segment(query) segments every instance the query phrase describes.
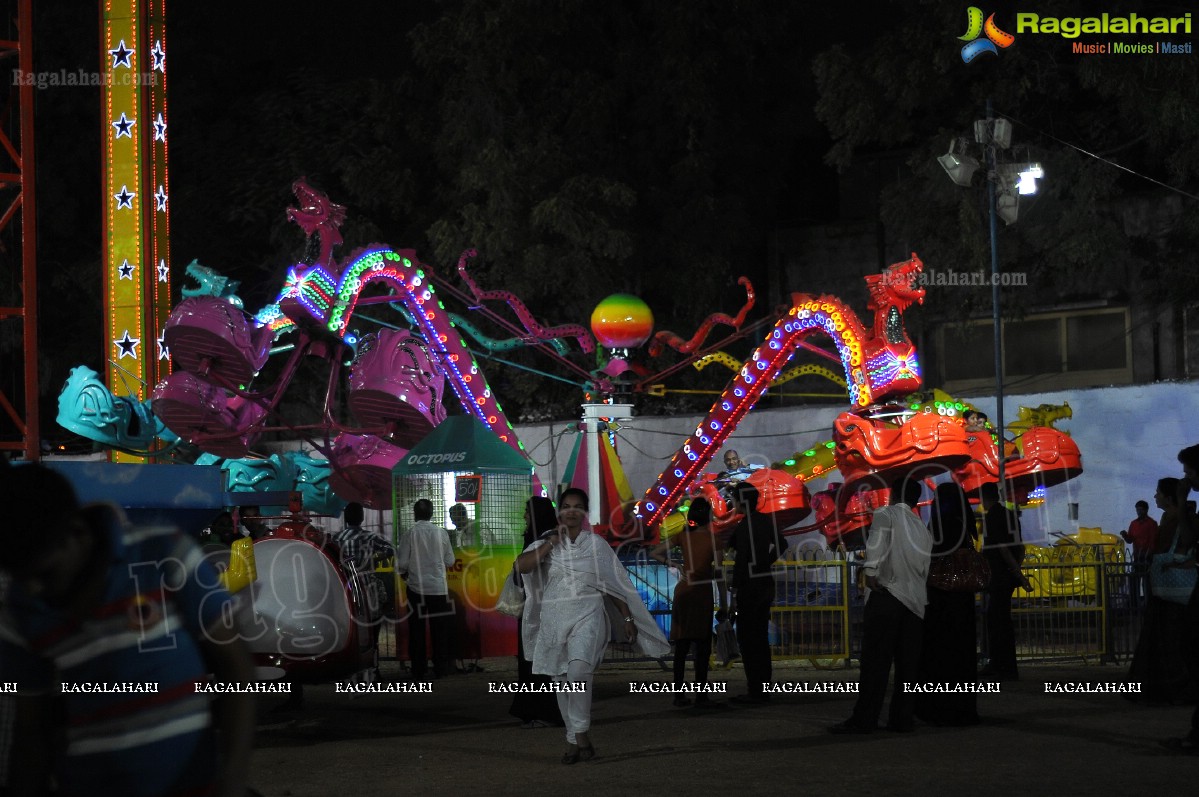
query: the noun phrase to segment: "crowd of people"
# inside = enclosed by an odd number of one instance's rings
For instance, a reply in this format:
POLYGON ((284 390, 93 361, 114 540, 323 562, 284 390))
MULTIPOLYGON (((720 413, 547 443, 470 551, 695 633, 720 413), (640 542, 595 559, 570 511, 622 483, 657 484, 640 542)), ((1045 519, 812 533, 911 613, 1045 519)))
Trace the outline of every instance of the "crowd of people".
MULTIPOLYGON (((0 681, 20 681, 10 754, 23 765, 9 771, 13 793, 36 793, 53 777, 68 794, 102 779, 123 794, 168 794, 196 789, 213 794, 243 794, 254 717, 247 695, 225 694, 216 701, 183 687, 207 680, 248 683, 256 677, 247 647, 221 618, 230 606, 209 556, 173 528, 131 527, 112 506, 80 506, 67 479, 45 466, 6 467, 0 482, 0 500, 17 512, 8 530, 38 528, 39 534, 9 533, 0 549, 3 622, 0 627, 0 681), (65 693, 54 686, 71 682, 164 683, 169 696, 149 701, 126 694, 65 693), (156 761, 151 774, 130 762, 156 761), (157 571, 134 572, 156 561, 157 571)), ((774 569, 787 544, 772 517, 759 511, 759 492, 750 482, 730 478, 726 496, 739 521, 720 535, 713 530, 714 509, 705 497, 692 500, 684 529, 648 551, 653 560, 678 566, 669 640, 662 634, 612 547, 588 528, 589 496, 569 488, 554 502, 535 496, 525 506, 524 546, 513 565, 525 598, 517 629, 519 681, 547 688, 517 694, 509 711, 524 728, 564 727, 567 765, 597 756, 591 733, 592 683, 611 641, 623 642, 644 658, 664 659, 673 647, 673 704, 707 706, 714 616, 734 616, 746 688, 732 703, 767 704, 772 676, 769 624, 777 590, 774 569), (688 658, 693 662, 695 689, 685 690, 688 658), (726 575, 721 561, 731 554, 734 563, 726 575)), ((930 491, 917 473, 891 484, 889 505, 873 510, 861 572, 865 597, 858 696, 849 719, 828 728, 834 734, 868 734, 878 730, 891 679, 885 729, 900 733, 912 731, 917 720, 936 726, 966 726, 980 722, 976 694, 968 690, 913 693, 904 684, 1018 680, 1019 676, 1011 610, 1014 591, 1033 589, 1026 572, 1018 517, 993 483, 979 488, 979 513, 957 483, 943 482, 930 491), (937 562, 958 567, 980 548, 986 584, 963 587, 932 573, 937 562), (983 596, 984 645, 977 648, 977 591, 983 596)), ((1180 451, 1183 476, 1160 478, 1153 498, 1162 516, 1155 521, 1142 500, 1124 537, 1133 546, 1134 596, 1144 603, 1144 621, 1129 675, 1147 702, 1193 703, 1199 681, 1199 592, 1165 598, 1160 584, 1185 572, 1193 585, 1199 520, 1188 494, 1199 487, 1199 445, 1180 451)), ((395 547, 365 526, 362 505, 347 505, 342 529, 329 536, 344 569, 363 578, 374 618, 396 603, 395 580, 375 574, 377 564, 392 559, 406 586, 408 656, 414 680, 453 673, 453 611, 445 572, 455 561, 455 541, 479 538, 479 526, 459 510, 451 513, 453 531, 433 523, 433 501, 415 501, 395 547)), ((205 546, 223 546, 269 533, 254 506, 216 516, 205 546)), ((1199 712, 1196 707, 1189 732, 1163 743, 1176 752, 1197 753, 1199 712)), ((743 465, 733 451, 730 467, 743 465)))

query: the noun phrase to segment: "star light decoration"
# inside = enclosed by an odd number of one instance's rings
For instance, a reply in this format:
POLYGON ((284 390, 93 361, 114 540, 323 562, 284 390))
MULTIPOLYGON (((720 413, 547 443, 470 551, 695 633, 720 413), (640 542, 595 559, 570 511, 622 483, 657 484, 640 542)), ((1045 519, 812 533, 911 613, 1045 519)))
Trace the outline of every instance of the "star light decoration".
POLYGON ((137 347, 140 343, 140 338, 131 337, 128 329, 126 329, 122 337, 113 341, 120 351, 118 359, 129 357, 136 360, 138 358, 137 347))
POLYGON ((155 203, 157 211, 167 211, 167 200, 168 198, 164 186, 160 184, 154 194, 155 203))
POLYGON ((116 48, 107 52, 113 57, 112 70, 122 66, 132 68, 131 58, 135 50, 127 47, 123 38, 116 48))
POLYGON ((132 128, 136 123, 136 119, 129 119, 123 111, 120 117, 117 121, 111 123, 115 130, 115 138, 125 137, 132 138, 132 128))
POLYGON ((163 115, 160 111, 153 123, 153 138, 158 141, 166 142, 166 138, 167 124, 164 119, 163 115))
POLYGON ((165 259, 160 259, 157 268, 157 276, 159 282, 167 282, 169 274, 168 267, 165 259))
POLYGON ((133 280, 133 276, 136 266, 130 263, 128 259, 125 259, 122 264, 118 269, 120 279, 124 279, 133 280))
POLYGON ((113 195, 117 202, 117 209, 133 209, 132 201, 137 194, 129 191, 127 185, 123 185, 120 192, 113 195))
POLYGON ((165 344, 165 330, 157 337, 158 357, 159 360, 170 359, 169 347, 165 344))
POLYGON ((161 40, 156 40, 150 52, 151 58, 151 70, 165 73, 165 52, 163 49, 161 40))

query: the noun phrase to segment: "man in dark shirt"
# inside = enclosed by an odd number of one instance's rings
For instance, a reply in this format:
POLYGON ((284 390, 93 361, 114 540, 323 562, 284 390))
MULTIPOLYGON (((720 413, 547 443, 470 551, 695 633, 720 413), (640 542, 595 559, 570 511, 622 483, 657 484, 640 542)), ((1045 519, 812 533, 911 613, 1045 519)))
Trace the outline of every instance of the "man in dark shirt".
POLYGON ((747 682, 747 695, 732 699, 738 703, 761 703, 767 700, 762 687, 772 679, 771 653, 768 634, 770 611, 775 595, 775 585, 772 566, 780 554, 774 519, 758 511, 759 492, 751 485, 742 481, 733 488, 734 509, 745 516, 732 534, 730 545, 735 553, 733 583, 734 603, 737 614, 736 630, 747 682))
POLYGON ((1011 600, 1017 585, 1030 592, 1033 587, 1021 568, 1024 557, 1024 547, 1021 541, 1019 524, 1016 514, 1000 502, 998 487, 994 482, 981 485, 979 492, 984 513, 984 531, 983 552, 991 571, 991 580, 987 588, 986 625, 989 666, 979 674, 999 679, 1018 680, 1011 600))
POLYGON ((1120 532, 1124 541, 1132 545, 1133 559, 1133 596, 1138 599, 1148 598, 1147 572, 1149 561, 1154 552, 1158 528, 1157 522, 1148 515, 1149 506, 1146 501, 1140 500, 1135 503, 1136 516, 1131 522, 1128 530, 1120 532))

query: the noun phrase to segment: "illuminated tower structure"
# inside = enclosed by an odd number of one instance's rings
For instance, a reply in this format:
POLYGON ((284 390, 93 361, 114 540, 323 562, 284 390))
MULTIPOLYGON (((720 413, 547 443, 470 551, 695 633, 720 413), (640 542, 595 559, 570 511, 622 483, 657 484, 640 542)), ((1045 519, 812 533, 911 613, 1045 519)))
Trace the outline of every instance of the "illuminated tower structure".
MULTIPOLYGON (((168 124, 167 95, 167 45, 165 23, 165 0, 102 0, 101 36, 104 82, 102 89, 103 192, 102 201, 104 239, 102 256, 106 359, 106 381, 112 393, 147 400, 154 384, 170 372, 169 353, 161 342, 161 329, 171 309, 169 234, 168 124)), ((113 454, 114 461, 138 461, 130 455, 113 454)))
MULTIPOLYGON (((0 121, 0 233, 11 232, 2 240, 13 275, 20 274, 11 287, 12 305, 0 306, 0 334, 7 340, 20 342, 13 359, 11 368, 0 388, 0 452, 33 461, 40 457, 37 315, 37 285, 35 215, 33 83, 27 80, 10 81, 6 106, 10 110, 0 121)), ((2 5, 9 25, 8 35, 0 34, 0 55, 23 76, 32 76, 32 0, 11 0, 2 5)), ((7 289, 0 305, 11 299, 7 289)))

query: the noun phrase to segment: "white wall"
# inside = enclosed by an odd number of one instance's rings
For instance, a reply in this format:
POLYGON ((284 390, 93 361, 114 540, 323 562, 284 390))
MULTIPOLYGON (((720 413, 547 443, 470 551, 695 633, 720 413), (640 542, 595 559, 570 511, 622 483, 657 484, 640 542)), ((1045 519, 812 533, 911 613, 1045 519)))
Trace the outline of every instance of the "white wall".
MULTIPOLYGON (((1192 382, 1168 382, 1156 384, 1005 396, 1005 422, 1016 419, 1018 407, 1069 402, 1074 419, 1057 422, 1057 428, 1070 432, 1082 452, 1084 474, 1051 489, 1044 505, 1023 515, 1025 539, 1030 542, 1043 540, 1052 531, 1074 532, 1078 526, 1096 526, 1113 533, 1126 528, 1135 514, 1134 503, 1142 498, 1150 503, 1152 516, 1159 516, 1152 499, 1158 477, 1182 475, 1176 455, 1181 448, 1199 442, 1199 386, 1192 382), (1079 504, 1078 521, 1069 521, 1069 503, 1079 504)), ((747 462, 766 465, 831 438, 831 423, 843 407, 763 410, 750 413, 732 434, 725 446, 736 448, 747 462)), ((702 416, 637 417, 621 424, 617 437, 617 448, 635 497, 639 499, 699 422, 702 416)), ((561 478, 575 438, 572 423, 517 425, 517 433, 529 451, 544 485, 553 485, 561 478)), ((994 419, 994 400, 972 397, 970 401, 994 419)), ((823 488, 825 480, 816 480, 815 489, 823 488)), ((708 469, 721 469, 718 461, 708 469)))

